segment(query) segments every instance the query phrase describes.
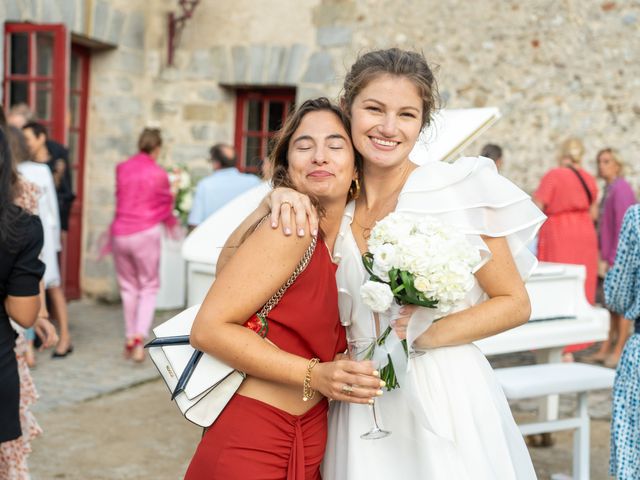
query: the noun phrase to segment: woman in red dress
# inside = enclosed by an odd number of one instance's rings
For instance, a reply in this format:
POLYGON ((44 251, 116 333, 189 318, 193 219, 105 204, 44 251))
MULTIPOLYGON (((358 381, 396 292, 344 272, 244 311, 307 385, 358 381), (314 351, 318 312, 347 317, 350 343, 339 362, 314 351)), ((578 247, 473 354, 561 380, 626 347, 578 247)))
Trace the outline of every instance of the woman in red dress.
POLYGON ((380 393, 381 382, 371 363, 333 359, 346 348, 346 338, 339 317, 334 265, 331 254, 347 199, 357 192, 357 168, 346 117, 325 98, 307 101, 288 120, 271 155, 274 186, 291 186, 316 198, 319 206, 324 212, 320 232, 315 239, 310 235, 285 237, 264 222, 245 228, 248 234, 226 265, 219 267, 217 277, 200 309, 191 333, 193 347, 215 356, 248 375, 239 390, 203 437, 186 473, 186 480, 318 479, 326 442, 328 398, 365 404, 380 393), (307 265, 264 320, 256 314, 288 280, 306 255, 310 257, 307 265))
MULTIPOLYGON (((594 305, 597 282, 598 244, 594 221, 597 215, 597 201, 598 190, 595 178, 581 167, 584 149, 579 139, 569 139, 563 144, 560 160, 560 166, 546 173, 534 195, 534 200, 548 217, 540 230, 538 246, 538 259, 544 261, 584 265, 586 269, 585 294, 588 301, 594 305)), ((572 345, 565 349, 566 360, 570 360, 573 352, 585 348, 591 344, 572 345)))

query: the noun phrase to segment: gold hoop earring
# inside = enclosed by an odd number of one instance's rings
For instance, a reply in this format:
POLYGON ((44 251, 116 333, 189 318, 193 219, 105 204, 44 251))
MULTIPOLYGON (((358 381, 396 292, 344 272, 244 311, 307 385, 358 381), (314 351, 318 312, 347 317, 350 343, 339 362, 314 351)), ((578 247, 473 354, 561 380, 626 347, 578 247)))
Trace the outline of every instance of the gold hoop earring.
POLYGON ((360 196, 360 186, 358 178, 355 178, 352 183, 352 185, 349 191, 352 199, 355 200, 360 196))

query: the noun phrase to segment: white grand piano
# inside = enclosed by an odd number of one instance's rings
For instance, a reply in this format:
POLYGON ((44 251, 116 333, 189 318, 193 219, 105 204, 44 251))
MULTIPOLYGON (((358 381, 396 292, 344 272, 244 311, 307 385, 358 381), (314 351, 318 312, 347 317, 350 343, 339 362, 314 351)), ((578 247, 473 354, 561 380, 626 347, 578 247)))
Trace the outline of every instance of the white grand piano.
POLYGON ((498 335, 476 342, 485 355, 495 355, 520 351, 534 350, 539 362, 557 362, 561 360, 561 352, 566 345, 605 340, 608 334, 609 314, 606 309, 592 306, 587 302, 584 290, 586 271, 584 266, 554 263, 540 262, 527 282, 526 287, 530 297, 532 308, 531 318, 528 323, 498 335))
MULTIPOLYGON (((561 264, 541 263, 526 284, 532 303, 532 316, 528 324, 483 340, 476 343, 487 356, 522 351, 535 351, 539 362, 560 362, 563 347, 571 344, 604 340, 607 336, 609 317, 605 309, 593 307, 587 303, 584 292, 585 269, 581 266, 561 264)), ((184 242, 182 252, 187 264, 187 305, 193 305, 201 302, 215 277, 215 265, 222 246, 233 229, 254 209, 269 190, 269 185, 263 184, 243 194, 219 210, 191 233, 184 242)), ((493 107, 484 109, 444 110, 436 117, 431 130, 422 136, 423 143, 417 144, 416 149, 426 149, 429 155, 429 161, 448 160, 492 125, 499 117, 499 111, 493 107)))

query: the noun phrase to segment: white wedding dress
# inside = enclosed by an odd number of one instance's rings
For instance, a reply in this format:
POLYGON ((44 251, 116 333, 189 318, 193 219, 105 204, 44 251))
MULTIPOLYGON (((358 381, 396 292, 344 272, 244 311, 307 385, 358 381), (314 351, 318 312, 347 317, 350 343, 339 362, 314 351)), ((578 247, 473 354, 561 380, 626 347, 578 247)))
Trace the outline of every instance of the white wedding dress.
MULTIPOLYGON (((364 440, 359 437, 371 428, 372 421, 368 406, 331 402, 328 440, 323 466, 323 480, 421 479, 441 480, 527 480, 536 478, 527 448, 511 414, 510 408, 487 360, 474 344, 428 350, 424 355, 409 360, 402 387, 384 394, 375 403, 381 427, 392 432, 390 436, 376 440, 364 440)), ((545 218, 526 193, 497 173, 493 162, 485 158, 465 157, 452 164, 437 162, 425 164, 411 173, 399 197, 396 211, 433 216, 460 229, 474 245, 478 245, 485 262, 491 254, 479 235, 506 237, 521 275, 526 278, 537 262, 526 246, 545 218)), ((355 205, 352 201, 347 207, 334 250, 334 258, 339 262, 337 277, 341 318, 350 338, 375 335, 374 319, 370 309, 361 302, 360 287, 367 278, 351 228, 355 205)), ((433 310, 420 308, 410 322, 409 341, 419 335, 432 321, 433 310)), ((487 297, 477 283, 456 311, 484 301, 487 297)))

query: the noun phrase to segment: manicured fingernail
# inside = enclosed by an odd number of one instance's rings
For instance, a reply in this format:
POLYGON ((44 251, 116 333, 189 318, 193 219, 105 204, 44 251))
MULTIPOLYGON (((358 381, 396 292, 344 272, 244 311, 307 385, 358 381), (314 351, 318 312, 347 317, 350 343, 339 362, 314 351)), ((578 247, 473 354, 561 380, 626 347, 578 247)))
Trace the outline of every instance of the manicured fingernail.
POLYGON ((298 231, 298 235, 301 237, 304 236, 304 229, 300 228, 298 231))
POLYGON ((286 234, 284 235, 289 235, 291 234, 291 230, 289 228, 285 228, 284 233, 286 234))
POLYGON ((382 390, 378 390, 376 393, 377 396, 379 396, 383 395, 383 391, 382 390))
POLYGON ((382 387, 386 386, 386 382, 382 380, 380 380, 380 387, 382 387))
POLYGON ((317 229, 313 229, 312 235, 315 236, 317 236, 318 232, 318 230, 317 229))
POLYGON ((372 398, 368 400, 368 403, 372 405, 374 404, 374 399, 372 398))
POLYGON ((381 375, 380 374, 378 370, 374 370, 372 374, 372 375, 377 376, 381 375))
POLYGON ((273 222, 271 224, 272 228, 276 228, 277 227, 277 223, 273 222))

